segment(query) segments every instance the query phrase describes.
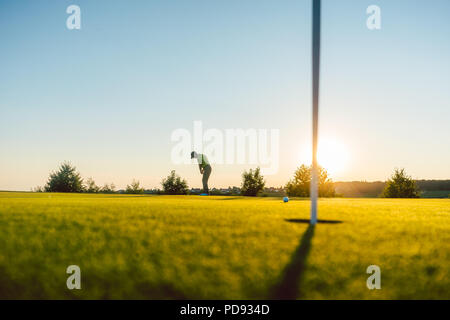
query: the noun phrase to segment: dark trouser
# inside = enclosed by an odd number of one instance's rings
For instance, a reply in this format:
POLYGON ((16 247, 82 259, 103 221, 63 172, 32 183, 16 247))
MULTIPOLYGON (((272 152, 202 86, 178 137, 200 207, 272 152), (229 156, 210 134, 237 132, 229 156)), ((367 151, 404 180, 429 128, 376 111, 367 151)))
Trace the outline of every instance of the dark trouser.
POLYGON ((208 165, 204 167, 203 172, 203 176, 202 180, 203 186, 203 192, 209 194, 208 181, 209 178, 211 173, 212 169, 210 165, 208 165))

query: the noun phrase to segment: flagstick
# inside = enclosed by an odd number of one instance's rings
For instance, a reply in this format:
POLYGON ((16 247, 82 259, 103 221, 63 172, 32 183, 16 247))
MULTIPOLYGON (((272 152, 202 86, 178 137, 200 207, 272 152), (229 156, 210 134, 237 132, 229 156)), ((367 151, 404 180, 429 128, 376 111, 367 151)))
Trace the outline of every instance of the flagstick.
POLYGON ((312 47, 313 65, 312 69, 313 77, 313 97, 313 143, 312 166, 312 176, 310 188, 311 204, 311 213, 310 224, 314 226, 317 222, 317 209, 318 187, 318 168, 317 157, 318 135, 318 120, 319 98, 319 84, 320 62, 320 49, 321 5, 321 0, 313 0, 313 17, 312 40, 312 47))

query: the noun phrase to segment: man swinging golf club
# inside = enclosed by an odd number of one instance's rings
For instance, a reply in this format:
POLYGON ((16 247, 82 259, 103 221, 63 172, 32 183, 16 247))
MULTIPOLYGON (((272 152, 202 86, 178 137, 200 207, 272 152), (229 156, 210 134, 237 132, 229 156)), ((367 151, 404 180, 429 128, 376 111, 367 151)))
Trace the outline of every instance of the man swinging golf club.
POLYGON ((209 195, 208 180, 210 176, 212 169, 209 162, 207 157, 203 154, 198 154, 194 151, 192 151, 191 154, 191 159, 192 159, 196 158, 198 162, 200 172, 203 176, 202 180, 203 186, 203 193, 200 195, 209 195))

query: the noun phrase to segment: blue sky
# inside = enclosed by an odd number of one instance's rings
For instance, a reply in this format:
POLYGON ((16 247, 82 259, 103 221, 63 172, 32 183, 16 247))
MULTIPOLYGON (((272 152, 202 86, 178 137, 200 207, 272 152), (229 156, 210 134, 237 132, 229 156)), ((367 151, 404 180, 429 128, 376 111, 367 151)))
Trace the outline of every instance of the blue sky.
MULTIPOLYGON (((280 171, 275 175, 266 177, 269 185, 283 185, 303 159, 301 153, 309 147, 311 138, 311 2, 302 0, 190 1, 24 1, 0 0, 0 190, 26 190, 45 183, 48 173, 66 159, 76 165, 84 177, 92 177, 99 183, 112 182, 122 188, 134 178, 139 179, 145 187, 158 187, 160 180, 174 168, 193 186, 201 186, 201 180, 196 167, 171 163, 171 133, 178 128, 192 129, 193 120, 201 120, 206 128, 245 128, 280 129, 280 171), (81 30, 68 30, 66 9, 71 3, 81 7, 81 30)), ((320 137, 334 140, 345 147, 348 157, 344 167, 333 173, 334 180, 385 180, 396 167, 403 167, 415 178, 450 178, 450 125, 450 2, 415 0, 401 1, 323 0, 320 137), (373 31, 366 28, 366 8, 373 3, 381 8, 382 29, 373 31)), ((240 185, 240 173, 250 165, 216 165, 211 178, 212 186, 240 185)))

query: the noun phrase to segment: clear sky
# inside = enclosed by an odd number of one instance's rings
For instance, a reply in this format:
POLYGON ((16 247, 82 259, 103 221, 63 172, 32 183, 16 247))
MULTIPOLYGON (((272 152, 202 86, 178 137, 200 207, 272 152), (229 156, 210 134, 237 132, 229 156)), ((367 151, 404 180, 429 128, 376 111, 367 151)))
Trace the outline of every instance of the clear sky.
MULTIPOLYGON (((135 177, 147 188, 158 187, 162 178, 175 168, 194 188, 202 184, 196 165, 176 165, 171 162, 172 132, 179 128, 192 129, 194 120, 202 121, 204 128, 280 129, 279 169, 277 173, 266 177, 268 185, 281 186, 291 177, 296 167, 309 158, 311 126, 311 1, 299 0, 207 0, 99 1, 86 0, 58 1, 30 0, 26 1, 0 0, 0 190, 26 190, 45 183, 49 173, 66 159, 76 165, 83 177, 92 177, 99 184, 112 181, 121 189, 135 177), (81 30, 68 30, 66 9, 71 3, 81 7, 81 30)), ((413 178, 434 179, 450 179, 450 0, 399 0, 323 0, 320 139, 332 142, 323 162, 332 163, 334 158, 343 165, 331 173, 334 180, 385 180, 396 167, 404 167, 413 178), (382 30, 368 30, 366 8, 374 4, 381 8, 382 30)), ((214 165, 210 185, 217 187, 239 185, 242 171, 255 165, 214 165)))

